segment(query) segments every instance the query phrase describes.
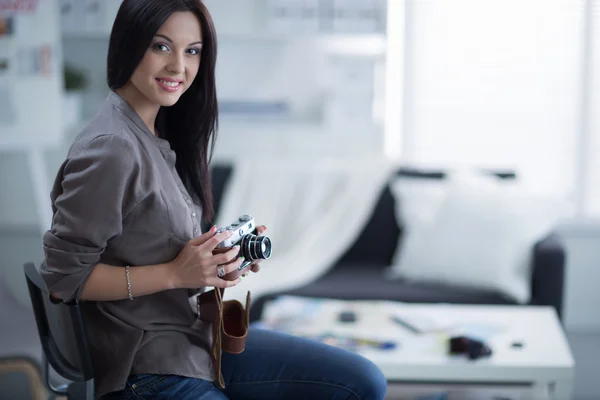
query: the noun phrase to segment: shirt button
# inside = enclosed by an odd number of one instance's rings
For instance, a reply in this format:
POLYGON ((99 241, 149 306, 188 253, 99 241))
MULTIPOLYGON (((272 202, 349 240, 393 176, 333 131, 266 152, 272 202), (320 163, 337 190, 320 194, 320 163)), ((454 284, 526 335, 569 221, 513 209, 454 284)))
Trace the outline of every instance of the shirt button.
POLYGON ((188 205, 192 205, 190 204, 192 203, 190 199, 188 199, 190 198, 186 199, 186 202, 188 205))
POLYGON ((196 215, 196 212, 192 212, 191 216, 192 214, 192 218, 193 216, 195 219, 196 215))
POLYGON ((199 230, 196 226, 193 231, 193 232, 195 236, 198 235, 199 231, 199 230))

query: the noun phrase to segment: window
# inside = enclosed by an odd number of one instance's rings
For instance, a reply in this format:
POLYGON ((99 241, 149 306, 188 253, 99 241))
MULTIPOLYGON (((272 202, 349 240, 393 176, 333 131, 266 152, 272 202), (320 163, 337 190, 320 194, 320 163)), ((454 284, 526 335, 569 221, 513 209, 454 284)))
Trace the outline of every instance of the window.
POLYGON ((585 62, 583 81, 585 89, 583 93, 583 107, 582 135, 580 139, 578 173, 580 177, 577 181, 579 185, 578 189, 579 211, 582 216, 600 217, 600 78, 600 2, 596 0, 590 0, 587 4, 586 19, 584 63, 585 62))
MULTIPOLYGON (((403 138, 402 145, 404 162, 420 165, 446 166, 455 164, 494 168, 513 169, 528 187, 538 192, 573 196, 576 190, 574 177, 577 171, 577 150, 581 129, 582 69, 584 13, 584 2, 568 0, 451 0, 408 0, 406 4, 406 36, 403 138)), ((600 185, 596 184, 594 196, 600 200, 600 185)), ((588 168, 600 170, 600 162, 595 159, 596 165, 588 168)), ((600 140, 596 141, 596 154, 600 154, 600 140)), ((600 115, 596 115, 596 126, 600 129, 600 115)), ((594 181, 600 182, 600 172, 594 181)))

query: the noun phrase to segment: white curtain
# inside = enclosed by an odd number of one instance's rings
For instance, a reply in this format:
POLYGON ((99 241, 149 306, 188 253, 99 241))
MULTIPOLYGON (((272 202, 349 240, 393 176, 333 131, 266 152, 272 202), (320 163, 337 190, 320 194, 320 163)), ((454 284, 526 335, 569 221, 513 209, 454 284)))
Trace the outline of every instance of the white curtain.
POLYGON ((405 163, 444 168, 456 164, 468 166, 509 169, 515 170, 530 190, 564 196, 573 195, 576 160, 576 146, 580 128, 580 114, 584 2, 569 0, 409 0, 407 6, 406 81, 403 154, 405 163))
POLYGON ((581 164, 579 165, 582 178, 578 183, 582 185, 582 207, 580 211, 583 217, 589 217, 600 218, 600 212, 600 164, 600 109, 600 0, 587 0, 589 4, 587 9, 588 13, 586 23, 589 24, 586 31, 588 43, 586 49, 586 61, 587 75, 583 78, 586 91, 584 94, 585 108, 583 126, 583 132, 584 136, 582 141, 578 160, 581 164))
POLYGON ((281 158, 264 160, 242 160, 235 163, 235 169, 224 193, 217 226, 227 225, 243 213, 253 215, 257 225, 267 225, 266 234, 272 241, 273 254, 270 259, 263 261, 259 274, 251 274, 238 285, 225 291, 226 299, 244 300, 248 289, 252 292, 253 298, 269 293, 301 287, 325 274, 333 264, 350 246, 364 227, 392 170, 392 166, 388 161, 381 159, 291 159, 281 158))

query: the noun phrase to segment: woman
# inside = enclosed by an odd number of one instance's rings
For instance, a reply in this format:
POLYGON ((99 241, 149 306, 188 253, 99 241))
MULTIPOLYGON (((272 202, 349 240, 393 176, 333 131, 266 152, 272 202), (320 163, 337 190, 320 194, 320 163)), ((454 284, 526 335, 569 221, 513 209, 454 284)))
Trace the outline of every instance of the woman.
POLYGON ((97 115, 76 138, 58 174, 52 192, 53 224, 43 239, 45 259, 41 272, 51 292, 65 300, 81 300, 90 337, 97 395, 105 399, 305 399, 312 398, 381 400, 386 390, 385 378, 372 363, 354 354, 330 346, 269 331, 250 329, 243 354, 223 354, 222 367, 225 389, 215 387, 209 354, 212 330, 190 308, 188 298, 209 286, 224 288, 238 284, 240 280, 227 281, 218 277, 238 267, 242 260, 235 258, 237 249, 215 256, 211 250, 228 236, 213 229, 201 234, 200 222, 214 219, 208 165, 218 118, 215 82, 216 45, 215 30, 206 7, 199 0, 125 0, 120 7, 111 36, 108 57, 108 86, 112 89, 97 115), (217 272, 224 263, 227 270, 217 272))

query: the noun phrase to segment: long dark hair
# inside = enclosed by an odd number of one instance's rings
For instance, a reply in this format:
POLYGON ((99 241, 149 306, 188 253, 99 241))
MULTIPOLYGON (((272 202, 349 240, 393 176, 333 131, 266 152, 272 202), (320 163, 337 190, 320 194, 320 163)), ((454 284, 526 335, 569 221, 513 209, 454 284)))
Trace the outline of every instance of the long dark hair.
POLYGON ((211 16, 201 0, 123 0, 113 26, 110 39, 107 63, 107 82, 110 89, 117 90, 127 83, 140 62, 156 33, 173 12, 190 11, 196 15, 201 25, 203 41, 199 71, 192 85, 180 98, 176 104, 170 107, 161 107, 156 120, 156 126, 162 138, 168 140, 176 155, 176 168, 185 186, 196 203, 202 206, 203 222, 210 222, 214 217, 214 212, 209 165, 213 153, 218 125, 218 106, 216 92, 215 71, 217 48, 215 28, 211 16))

